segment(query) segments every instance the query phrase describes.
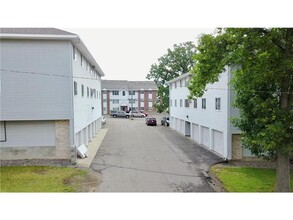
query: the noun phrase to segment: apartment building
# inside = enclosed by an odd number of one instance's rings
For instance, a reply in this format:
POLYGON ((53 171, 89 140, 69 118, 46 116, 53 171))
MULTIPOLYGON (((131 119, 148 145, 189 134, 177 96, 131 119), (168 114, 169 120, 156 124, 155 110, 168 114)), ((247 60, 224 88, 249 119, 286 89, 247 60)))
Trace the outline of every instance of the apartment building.
POLYGON ((82 144, 88 144, 101 127, 101 76, 105 75, 81 39, 78 35, 54 28, 0 28, 1 87, 0 124, 1 137, 0 154, 1 164, 21 163, 21 161, 61 161, 70 162, 76 158, 76 148, 82 144))
POLYGON ((102 108, 103 114, 110 114, 111 111, 119 111, 117 110, 126 111, 130 111, 131 109, 140 111, 144 111, 149 112, 156 111, 155 106, 157 95, 157 87, 154 81, 138 81, 116 80, 102 80, 102 108))
POLYGON ((203 96, 194 100, 188 100, 189 91, 187 87, 191 74, 189 73, 184 74, 168 82, 170 91, 170 127, 184 135, 189 137, 196 142, 226 159, 238 159, 249 158, 252 156, 249 150, 241 147, 240 138, 240 131, 232 125, 230 119, 239 114, 238 110, 231 105, 235 96, 229 84, 231 77, 232 67, 227 67, 225 71, 221 73, 218 82, 206 85, 206 90, 203 96))

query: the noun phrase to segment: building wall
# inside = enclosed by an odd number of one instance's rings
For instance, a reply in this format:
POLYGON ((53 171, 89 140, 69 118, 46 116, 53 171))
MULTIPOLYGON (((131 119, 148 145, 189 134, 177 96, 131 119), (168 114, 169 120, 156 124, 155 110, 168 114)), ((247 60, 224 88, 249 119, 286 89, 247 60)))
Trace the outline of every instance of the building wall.
POLYGON ((138 90, 140 91, 135 90, 135 95, 129 95, 129 90, 123 88, 119 90, 115 90, 115 91, 119 91, 119 95, 113 95, 113 90, 111 90, 103 91, 103 114, 110 114, 111 111, 116 110, 122 110, 120 106, 126 106, 128 111, 131 107, 132 107, 138 110, 151 111, 155 111, 155 109, 153 105, 156 101, 156 91, 148 90, 138 90), (133 104, 129 103, 130 98, 135 100, 133 104), (117 103, 113 103, 113 100, 119 100, 119 102, 117 103), (125 91, 125 96, 123 96, 123 91, 125 91))
POLYGON ((76 95, 73 90, 74 114, 74 145, 78 147, 82 144, 87 145, 100 129, 101 127, 101 120, 102 112, 101 103, 102 99, 101 88, 101 79, 100 75, 96 72, 92 66, 76 48, 75 51, 75 58, 74 60, 73 53, 74 50, 71 44, 71 54, 73 77, 73 88, 76 82, 76 95), (83 87, 83 94, 82 91, 82 85, 83 87), (82 66, 81 63, 81 58, 82 60, 82 66))
POLYGON ((228 150, 228 143, 229 139, 228 128, 229 123, 228 118, 228 70, 220 75, 219 81, 213 84, 207 84, 207 90, 202 97, 197 99, 197 108, 194 108, 194 102, 192 99, 189 103, 189 107, 185 107, 185 99, 188 99, 189 92, 187 87, 185 85, 188 77, 181 79, 182 87, 180 85, 180 79, 176 80, 177 88, 175 88, 175 82, 171 83, 172 87, 170 91, 170 104, 172 101, 172 106, 170 106, 170 113, 171 121, 170 127, 178 131, 187 136, 190 136, 195 141, 203 145, 207 148, 226 158, 229 157, 228 150), (216 111, 215 104, 215 98, 221 98, 221 109, 216 111), (206 109, 202 108, 203 99, 206 99, 206 109), (177 100, 177 105, 175 108, 175 100, 177 100), (182 106, 180 108, 180 102, 182 102, 182 106))
POLYGON ((33 40, 9 40, 1 39, 0 43, 1 47, 0 53, 1 73, 1 120, 46 120, 69 119, 71 115, 71 102, 69 98, 71 94, 70 76, 71 72, 69 56, 70 58, 69 41, 55 41, 33 40))
MULTIPOLYGON (((69 120, 47 121, 41 120, 43 121, 7 121, 5 130, 6 136, 6 142, 1 142, 1 146, 0 157, 1 161, 14 160, 40 159, 57 160, 71 160, 71 153, 72 149, 70 145, 70 141, 69 134, 70 131, 69 120)), ((1 122, 1 127, 4 127, 3 122, 1 122)), ((1 131, 5 131, 2 128, 1 131)))

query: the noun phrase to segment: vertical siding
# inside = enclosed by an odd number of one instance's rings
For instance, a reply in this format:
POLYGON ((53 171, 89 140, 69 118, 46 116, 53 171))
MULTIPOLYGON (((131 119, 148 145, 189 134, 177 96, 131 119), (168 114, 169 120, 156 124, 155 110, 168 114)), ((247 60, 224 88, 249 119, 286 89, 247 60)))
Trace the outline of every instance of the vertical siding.
POLYGON ((70 116, 70 96, 71 94, 69 81, 70 71, 70 65, 68 45, 68 41, 10 40, 1 39, 1 61, 1 76, 1 120, 35 120, 58 119, 68 119, 70 116))

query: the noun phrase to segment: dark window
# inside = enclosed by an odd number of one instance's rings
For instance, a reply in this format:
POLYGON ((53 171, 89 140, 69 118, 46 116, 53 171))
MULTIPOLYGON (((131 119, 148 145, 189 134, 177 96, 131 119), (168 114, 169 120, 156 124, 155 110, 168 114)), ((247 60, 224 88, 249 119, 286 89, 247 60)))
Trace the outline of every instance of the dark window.
POLYGON ((81 66, 83 66, 83 57, 81 53, 81 66))
POLYGON ((112 91, 112 95, 119 95, 119 91, 112 91))
POLYGON ((87 87, 87 97, 89 97, 89 87, 87 87))
POLYGON ((197 99, 195 99, 194 102, 194 108, 197 108, 197 99))
POLYGON ((73 59, 76 60, 76 49, 73 45, 73 59))
POLYGON ((125 91, 124 92, 123 90, 122 95, 125 96, 125 91))
POLYGON ((202 101, 202 109, 206 109, 206 98, 203 98, 202 101))
POLYGON ((84 95, 84 85, 81 85, 82 94, 82 98, 84 95))
POLYGON ((189 107, 189 100, 187 99, 185 99, 185 107, 189 107))
POLYGON ((217 110, 221 110, 221 98, 215 98, 215 109, 217 110))
POLYGON ((77 82, 74 81, 74 95, 77 95, 78 92, 77 87, 77 82))
POLYGON ((182 107, 182 99, 180 99, 180 107, 182 107))

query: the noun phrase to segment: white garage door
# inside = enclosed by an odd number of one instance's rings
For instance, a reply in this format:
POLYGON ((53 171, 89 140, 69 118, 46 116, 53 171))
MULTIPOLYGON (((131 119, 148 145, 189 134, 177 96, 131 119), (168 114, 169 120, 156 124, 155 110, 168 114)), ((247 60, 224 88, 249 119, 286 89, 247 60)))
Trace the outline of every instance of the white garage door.
POLYGON ((183 135, 185 132, 185 121, 184 120, 180 120, 180 131, 183 135))
POLYGON ((223 132, 217 131, 218 130, 213 130, 213 147, 214 151, 215 151, 221 155, 224 155, 224 139, 223 132))
POLYGON ((203 127, 201 127, 202 131, 202 144, 206 146, 207 147, 209 147, 210 144, 208 143, 210 143, 209 138, 210 134, 209 133, 209 128, 201 126, 203 127))
POLYGON ((195 141, 199 142, 199 126, 196 124, 192 124, 192 129, 193 133, 192 137, 194 141, 195 139, 195 141))

